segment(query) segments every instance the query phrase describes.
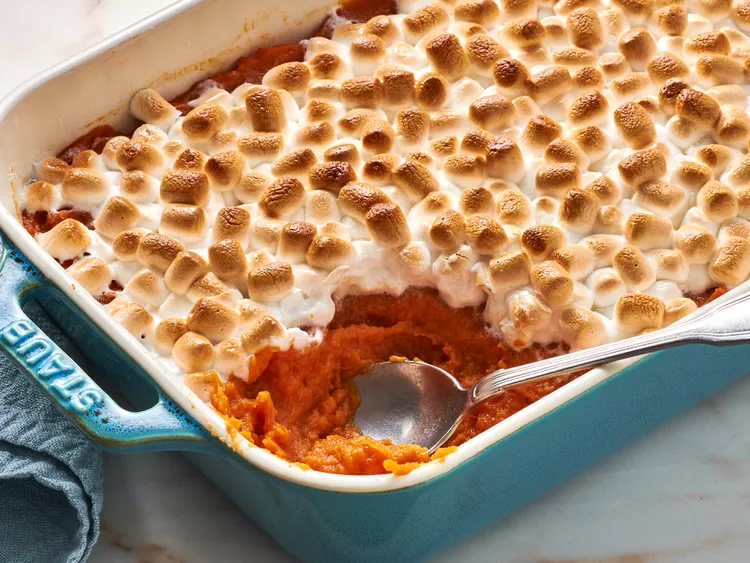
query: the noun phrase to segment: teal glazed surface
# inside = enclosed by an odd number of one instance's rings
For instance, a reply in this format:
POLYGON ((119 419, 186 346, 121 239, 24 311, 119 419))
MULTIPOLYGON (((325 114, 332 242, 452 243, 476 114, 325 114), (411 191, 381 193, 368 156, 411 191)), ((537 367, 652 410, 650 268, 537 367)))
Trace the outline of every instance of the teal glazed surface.
MULTIPOLYGON (((21 368, 24 373, 37 383, 63 411, 75 421, 83 432, 105 449, 122 452, 151 450, 208 448, 212 441, 206 431, 160 390, 150 389, 157 399, 152 407, 140 412, 131 412, 122 408, 113 400, 69 357, 26 316, 22 309, 23 304, 30 299, 37 298, 50 309, 54 296, 62 296, 51 283, 4 236, 1 242, 0 261, 0 343, 5 353, 21 368)), ((53 316, 67 332, 79 333, 76 341, 87 355, 94 356, 101 353, 100 342, 105 339, 99 329, 82 314, 61 316, 59 312, 53 316)), ((120 349, 108 342, 106 346, 109 353, 107 361, 100 363, 116 375, 125 367, 133 364, 120 349)))
POLYGON ((749 345, 716 348, 696 345, 655 353, 625 369, 498 442, 443 475, 408 488, 378 493, 344 493, 307 487, 274 477, 231 453, 149 382, 142 370, 58 291, 4 238, 0 284, 0 345, 94 441, 111 450, 127 452, 167 449, 189 450, 188 458, 286 550, 305 562, 383 562, 423 560, 453 545, 546 492, 639 437, 662 422, 748 373, 749 345), (20 305, 30 298, 39 298, 45 307, 99 365, 116 366, 117 386, 135 406, 150 407, 141 412, 126 412, 36 328, 24 315, 20 305))

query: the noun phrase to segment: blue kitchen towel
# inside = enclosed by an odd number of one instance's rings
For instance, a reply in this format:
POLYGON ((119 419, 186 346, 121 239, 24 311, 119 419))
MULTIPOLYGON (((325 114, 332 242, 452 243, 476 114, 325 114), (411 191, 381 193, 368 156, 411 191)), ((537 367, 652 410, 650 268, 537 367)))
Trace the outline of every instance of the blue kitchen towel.
MULTIPOLYGON (((99 534, 99 516, 102 503, 102 468, 101 453, 49 399, 4 356, 0 353, 0 563, 78 563, 86 560, 99 534)), ((25 307, 30 317, 78 363, 85 369, 86 363, 81 354, 34 302, 25 307)))

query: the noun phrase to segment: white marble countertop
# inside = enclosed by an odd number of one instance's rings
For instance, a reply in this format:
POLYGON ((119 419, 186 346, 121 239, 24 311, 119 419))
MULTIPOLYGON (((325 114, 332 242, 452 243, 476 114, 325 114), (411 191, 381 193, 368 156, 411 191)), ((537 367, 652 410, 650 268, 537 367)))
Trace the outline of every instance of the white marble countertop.
MULTIPOLYGON (((744 380, 511 517, 437 558, 438 563, 504 563, 679 563, 748 562, 750 556, 750 379, 744 380)), ((105 492, 102 536, 90 559, 91 563, 172 563, 293 561, 177 453, 154 454, 105 457, 105 492)), ((166 5, 171 0, 25 0, 21 2, 4 1, 0 23, 1 94, 27 78, 166 5)))

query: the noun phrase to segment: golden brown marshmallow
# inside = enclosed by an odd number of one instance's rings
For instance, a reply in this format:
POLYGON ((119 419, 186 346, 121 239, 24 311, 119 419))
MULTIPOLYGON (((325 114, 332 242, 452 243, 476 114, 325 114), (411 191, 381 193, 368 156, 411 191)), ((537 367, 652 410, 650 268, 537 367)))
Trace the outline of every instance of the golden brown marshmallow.
POLYGON ((378 69, 378 77, 382 83, 382 93, 384 107, 393 108, 408 106, 413 103, 415 95, 416 80, 412 72, 396 66, 387 65, 378 69))
POLYGON ((106 237, 113 238, 122 231, 129 229, 135 226, 140 216, 140 212, 137 206, 126 198, 119 196, 113 196, 106 201, 101 208, 94 221, 94 225, 97 231, 106 237))
POLYGON ((148 268, 142 268, 134 275, 130 279, 125 287, 126 291, 139 303, 146 306, 157 308, 162 304, 169 294, 161 276, 148 268))
POLYGON ((28 186, 25 197, 25 209, 32 212, 43 211, 51 211, 55 197, 55 187, 47 181, 36 181, 28 186))
POLYGON ((621 176, 626 183, 632 186, 639 185, 646 182, 660 180, 666 173, 667 169, 667 165, 665 157, 661 150, 657 148, 651 148, 637 151, 620 161, 618 168, 621 176))
POLYGON ((88 257, 76 263, 68 270, 71 276, 87 291, 94 296, 101 294, 107 287, 112 279, 112 273, 110 268, 102 259, 95 257, 88 257))
POLYGON ((508 290, 528 284, 530 281, 530 275, 532 267, 531 262, 527 254, 521 251, 514 251, 496 257, 491 260, 489 264, 489 274, 494 286, 498 290, 508 290))
POLYGON ((458 21, 463 21, 476 23, 482 25, 492 24, 500 15, 500 11, 494 0, 459 0, 454 9, 454 18, 458 21))
POLYGON ((155 328, 154 335, 154 343, 158 351, 164 354, 170 355, 175 344, 184 334, 188 332, 185 319, 179 318, 166 318, 159 322, 155 328))
POLYGON ((379 189, 363 182, 351 182, 345 186, 339 191, 338 198, 338 202, 339 206, 343 212, 355 218, 361 222, 365 222, 365 218, 370 208, 377 204, 392 203, 387 195, 379 189))
POLYGON ((373 239, 380 244, 388 248, 399 248, 406 245, 410 239, 410 232, 406 218, 402 210, 399 206, 392 203, 381 203, 371 206, 365 216, 365 222, 373 239))
POLYGON ((743 151, 748 145, 748 141, 750 141, 750 118, 745 110, 740 107, 731 105, 723 107, 721 115, 713 130, 713 138, 719 144, 729 146, 743 151))
POLYGON ((180 152, 172 165, 173 170, 188 170, 200 172, 204 170, 208 157, 199 150, 192 148, 187 148, 180 152))
POLYGON ((532 18, 522 18, 511 22, 504 26, 504 34, 506 38, 517 46, 523 48, 528 48, 538 46, 544 41, 545 35, 545 29, 543 25, 539 20, 532 18))
POLYGON ((656 24, 661 32, 670 36, 680 36, 684 34, 688 24, 688 12, 686 8, 679 4, 670 4, 661 8, 655 12, 654 17, 656 24))
MULTIPOLYGON (((36 168, 36 175, 38 180, 48 182, 52 184, 58 184, 62 183, 64 177, 69 168, 69 165, 61 159, 50 157, 42 160, 40 164, 36 168)), ((128 138, 122 137, 126 140, 128 138)))
POLYGON ((694 225, 685 225, 675 232, 675 246, 690 264, 704 264, 708 263, 718 247, 717 239, 709 232, 701 227, 694 225))
POLYGON ((539 104, 545 104, 566 93, 570 90, 571 80, 571 76, 569 70, 562 66, 556 65, 552 65, 539 72, 532 75, 527 79, 526 84, 527 90, 530 96, 539 104))
POLYGON ((695 157, 701 163, 712 169, 714 176, 719 176, 726 170, 734 156, 732 150, 722 145, 710 144, 702 147, 697 150, 695 157))
POLYGON ((144 339, 149 335, 153 324, 153 317, 140 305, 136 303, 127 303, 112 310, 112 317, 135 338, 144 339))
POLYGON ((544 151, 544 159, 551 164, 566 163, 576 164, 579 168, 584 169, 588 168, 590 162, 588 157, 584 151, 577 145, 571 141, 566 139, 555 139, 547 145, 544 151))
POLYGON ((418 80, 415 86, 415 98, 418 106, 427 110, 433 110, 438 109, 444 105, 448 98, 449 86, 445 78, 436 73, 427 73, 418 80))
POLYGON ((62 181, 61 192, 62 197, 67 200, 88 204, 99 203, 105 199, 109 189, 109 183, 104 174, 98 171, 84 168, 69 168, 65 173, 62 181))
POLYGON ((665 303, 665 310, 663 324, 662 326, 668 326, 697 310, 697 304, 692 299, 686 298, 676 298, 665 303))
POLYGON ((278 156, 284 147, 283 135, 277 133, 255 132, 238 138, 237 146, 244 156, 252 163, 256 163, 272 160, 278 156))
POLYGON ((478 214, 492 215, 494 208, 494 200, 492 192, 488 189, 482 186, 473 186, 467 188, 462 191, 459 201, 459 209, 464 215, 468 216, 478 214))
POLYGON ((591 125, 596 125, 608 118, 609 104, 603 94, 597 90, 593 90, 585 94, 580 95, 573 101, 568 109, 568 118, 571 124, 576 126, 591 125))
POLYGON ((457 154, 446 158, 443 163, 443 170, 447 178, 459 187, 468 187, 482 182, 485 175, 486 162, 483 156, 472 154, 457 154))
POLYGON ((251 216, 249 211, 243 207, 235 206, 221 208, 217 213, 212 234, 214 242, 226 239, 234 239, 246 245, 249 236, 251 223, 251 216))
POLYGON ((531 227, 523 231, 521 238, 521 244, 526 253, 532 258, 536 260, 545 260, 555 251, 562 247, 565 242, 565 234, 558 228, 552 225, 546 224, 531 227))
POLYGON ((577 47, 581 48, 594 50, 603 44, 605 39, 605 34, 597 13, 593 8, 583 7, 574 10, 569 13, 566 22, 569 37, 572 44, 577 47))
POLYGON ((316 234, 316 229, 314 225, 305 221, 294 221, 285 224, 282 229, 279 241, 279 245, 277 255, 281 260, 291 263, 303 262, 309 247, 316 234))
POLYGON ((580 183, 581 177, 579 168, 575 164, 567 163, 545 165, 538 168, 536 175, 535 182, 536 188, 540 194, 560 197, 565 194, 568 190, 580 187, 580 183))
POLYGON ((210 157, 206 163, 205 168, 205 172, 209 179, 210 186, 219 191, 225 191, 233 189, 241 179, 245 164, 245 159, 241 153, 234 150, 230 150, 217 153, 210 157))
POLYGON ((500 91, 508 95, 515 96, 525 93, 526 87, 526 82, 530 75, 527 67, 514 58, 506 57, 496 62, 493 71, 493 78, 496 85, 500 91))
POLYGON ((460 213, 451 209, 445 209, 433 222, 429 230, 430 239, 435 246, 441 250, 450 250, 457 247, 463 243, 466 233, 466 218, 460 213))
POLYGON ((311 80, 311 72, 308 66, 300 62, 293 61, 280 64, 270 69, 263 78, 263 85, 272 88, 287 91, 296 97, 304 95, 311 80))
POLYGON ((144 266, 157 269, 161 271, 167 270, 171 263, 179 253, 185 250, 184 246, 176 240, 168 236, 157 233, 147 233, 140 240, 137 252, 137 258, 144 266))
POLYGON ((426 166, 412 161, 406 161, 393 170, 393 183, 399 188, 407 194, 412 201, 418 201, 424 198, 428 194, 439 189, 439 184, 437 180, 426 166))
POLYGON ((571 307, 566 309, 561 313, 560 320, 560 328, 563 339, 570 344, 573 349, 582 349, 591 348, 606 343, 608 339, 606 328, 601 316, 591 310, 580 307, 571 307))
POLYGON ((185 332, 175 343, 172 350, 172 359, 184 372, 195 372, 208 370, 213 364, 215 354, 214 349, 210 341, 202 335, 192 332, 185 332))
POLYGON ((701 92, 690 89, 683 89, 678 95, 675 101, 675 111, 676 115, 693 123, 698 127, 711 130, 721 117, 721 109, 717 102, 707 95, 701 92))
POLYGON ((507 189, 496 196, 495 205, 495 209, 498 219, 504 224, 508 224, 518 226, 526 226, 532 219, 532 210, 530 201, 527 196, 518 191, 511 189, 507 189))
POLYGON ((238 329, 240 318, 239 313, 232 308, 225 305, 217 299, 205 298, 200 298, 195 303, 187 317, 186 324, 188 330, 202 335, 215 343, 230 337, 238 329))
POLYGON ((364 125, 362 130, 361 139, 363 149, 368 152, 377 154, 391 151, 395 140, 395 133, 392 127, 388 121, 381 119, 369 119, 364 125))
POLYGON ((525 166, 523 154, 518 146, 512 139, 505 137, 500 137, 491 142, 488 146, 486 152, 487 174, 492 177, 499 178, 516 183, 521 181, 525 174, 525 166))
POLYGON ((466 220, 466 236, 470 247, 480 254, 492 256, 506 246, 508 242, 508 238, 502 226, 494 219, 485 215, 476 214, 469 216, 466 220))
POLYGON ((698 206, 709 220, 714 222, 721 223, 737 216, 739 209, 739 202, 737 193, 727 186, 717 181, 713 180, 706 183, 699 191, 696 202, 698 206))
POLYGON ((509 56, 508 51, 490 36, 482 33, 471 36, 465 41, 465 48, 470 65, 479 72, 484 75, 492 72, 496 62, 509 56))
POLYGON ((537 151, 542 151, 554 140, 558 138, 562 135, 562 127, 556 121, 545 115, 534 115, 527 123, 522 134, 522 138, 526 146, 537 151))
POLYGON ((364 76, 344 80, 341 85, 340 96, 342 101, 347 108, 362 108, 371 109, 379 107, 383 101, 383 90, 382 83, 376 78, 369 76, 364 76))
POLYGON ((656 279, 653 269, 644 255, 641 250, 632 245, 627 245, 613 256, 613 266, 616 271, 623 281, 631 291, 641 291, 651 286, 656 279))
POLYGON ((618 47, 621 54, 625 57, 632 68, 637 71, 643 71, 649 61, 657 51, 657 45, 652 35, 644 28, 640 27, 638 28, 632 28, 620 37, 618 43, 618 47))
POLYGON ((533 287, 546 303, 553 307, 560 307, 569 302, 573 295, 573 281, 567 272, 560 264, 553 260, 546 260, 537 265, 532 269, 531 276, 531 282, 533 287))
POLYGON ((209 267, 206 261, 199 255, 191 251, 183 251, 178 253, 167 269, 164 276, 164 282, 167 288, 172 292, 179 295, 185 295, 190 289, 193 283, 199 278, 209 272, 209 267))
POLYGON ((655 127, 650 115, 643 107, 633 102, 624 104, 616 109, 614 113, 614 121, 622 138, 634 149, 642 149, 654 143, 656 139, 656 132, 655 127))
POLYGON ((472 121, 479 126, 490 132, 498 132, 512 126, 516 120, 517 114, 516 110, 512 103, 502 95, 498 94, 479 98, 470 104, 469 109, 469 116, 472 121))
POLYGON ((57 259, 62 262, 76 258, 82 252, 91 244, 91 238, 88 230, 83 224, 73 219, 65 219, 43 234, 37 239, 42 246, 52 257, 57 259))
POLYGON ((130 112, 135 118, 141 121, 158 126, 165 130, 179 117, 179 111, 162 97, 159 93, 152 89, 147 88, 139 91, 132 98, 129 106, 130 112))
POLYGON ((625 235, 630 243, 642 250, 647 250, 655 248, 669 248, 671 241, 673 228, 670 220, 659 215, 648 213, 637 212, 630 215, 625 224, 625 235))
POLYGON ((259 207, 268 217, 275 218, 279 218, 290 214, 299 209, 303 202, 305 195, 305 189, 301 182, 292 176, 281 176, 274 181, 263 193, 258 203, 259 207))
POLYGON ((431 31, 443 28, 449 24, 449 15, 445 8, 440 4, 436 2, 421 7, 407 15, 403 20, 404 32, 406 38, 411 44, 416 43, 419 38, 431 31))
POLYGON ((609 153, 611 149, 611 144, 608 136, 599 126, 586 126, 577 129, 572 132, 569 138, 579 146, 587 155, 592 163, 596 163, 609 153))
POLYGON ((709 181, 714 180, 714 175, 712 169, 703 164, 688 160, 685 160, 678 163, 673 175, 674 182, 688 190, 694 191, 698 190, 709 181))
POLYGON ((485 155, 488 147, 495 139, 493 135, 486 131, 480 128, 474 128, 465 134, 461 141, 460 149, 465 152, 474 154, 485 155))
POLYGON ((687 191, 676 185, 668 182, 660 181, 655 182, 647 182, 639 186, 632 198, 634 202, 648 210, 664 216, 670 217, 683 210, 688 199, 687 191))
POLYGON ((573 244, 564 246, 556 250, 550 255, 550 259, 555 261, 563 267, 574 280, 579 280, 591 274, 594 268, 594 255, 590 248, 581 244, 573 244))
POLYGON ((244 278, 247 273, 248 266, 244 251, 243 246, 240 242, 234 239, 226 239, 213 243, 208 249, 208 258, 210 267, 214 274, 220 279, 226 281, 235 281, 239 279, 244 278))
POLYGON ((417 109, 406 109, 398 112, 396 116, 395 125, 396 134, 407 144, 415 144, 424 140, 429 133, 430 117, 426 111, 417 109))
POLYGON ((367 34, 372 34, 377 36, 384 40, 386 44, 390 44, 398 38, 400 32, 398 27, 391 17, 383 15, 379 15, 370 19, 365 25, 362 31, 367 34))
POLYGON ((615 318, 619 327, 630 332, 636 333, 649 329, 658 329, 663 325, 665 308, 663 302, 656 297, 647 294, 637 293, 628 293, 621 296, 618 300, 615 306, 615 318))
POLYGON ((332 147, 326 150, 324 154, 324 160, 327 162, 345 162, 353 166, 357 166, 360 161, 360 156, 356 147, 351 144, 347 143, 332 147))
POLYGON ((210 195, 210 190, 208 176, 202 172, 184 171, 170 171, 163 176, 160 187, 160 198, 166 203, 179 203, 195 205, 201 207, 208 203, 210 195))
POLYGON ((369 183, 379 186, 387 184, 391 184, 393 170, 400 162, 398 155, 391 153, 380 153, 369 158, 364 164, 362 168, 362 178, 369 183))
POLYGON ((565 193, 561 200, 558 210, 558 218, 561 224, 574 231, 580 233, 585 233, 591 230, 595 223, 601 207, 599 199, 596 195, 588 191, 576 188, 572 188, 565 193))
POLYGON ((313 165, 317 163, 317 158, 314 152, 308 148, 293 151, 277 159, 273 164, 271 168, 272 173, 277 176, 290 176, 294 177, 305 178, 313 165))
POLYGON ((710 278, 717 283, 733 287, 738 285, 745 281, 750 273, 750 240, 744 237, 731 236, 720 246, 715 257, 710 263, 708 271, 710 278))
POLYGON ((316 236, 313 240, 307 252, 306 258, 309 265, 315 268, 330 270, 350 262, 355 258, 355 251, 353 245, 349 242, 341 238, 330 236, 316 236))
POLYGON ((219 104, 205 104, 195 108, 188 113, 183 120, 181 125, 183 134, 189 139, 196 141, 206 141, 210 139, 223 128, 228 119, 226 111, 219 104))
POLYGON ((230 290, 229 287, 224 284, 212 271, 196 278, 189 288, 186 295, 188 299, 194 302, 201 298, 218 296, 230 290))

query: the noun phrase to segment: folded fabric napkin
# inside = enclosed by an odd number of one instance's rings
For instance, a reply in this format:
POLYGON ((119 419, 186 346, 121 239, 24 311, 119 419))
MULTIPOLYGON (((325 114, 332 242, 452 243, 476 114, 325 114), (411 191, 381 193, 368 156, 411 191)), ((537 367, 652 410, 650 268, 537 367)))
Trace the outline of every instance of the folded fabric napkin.
MULTIPOLYGON (((102 478, 101 453, 51 401, 0 352, 0 563, 76 563, 85 561, 99 534, 99 517, 102 501, 102 478)), ((34 302, 27 307, 27 312, 46 334, 60 345, 85 370, 86 362, 81 354, 34 302)))

